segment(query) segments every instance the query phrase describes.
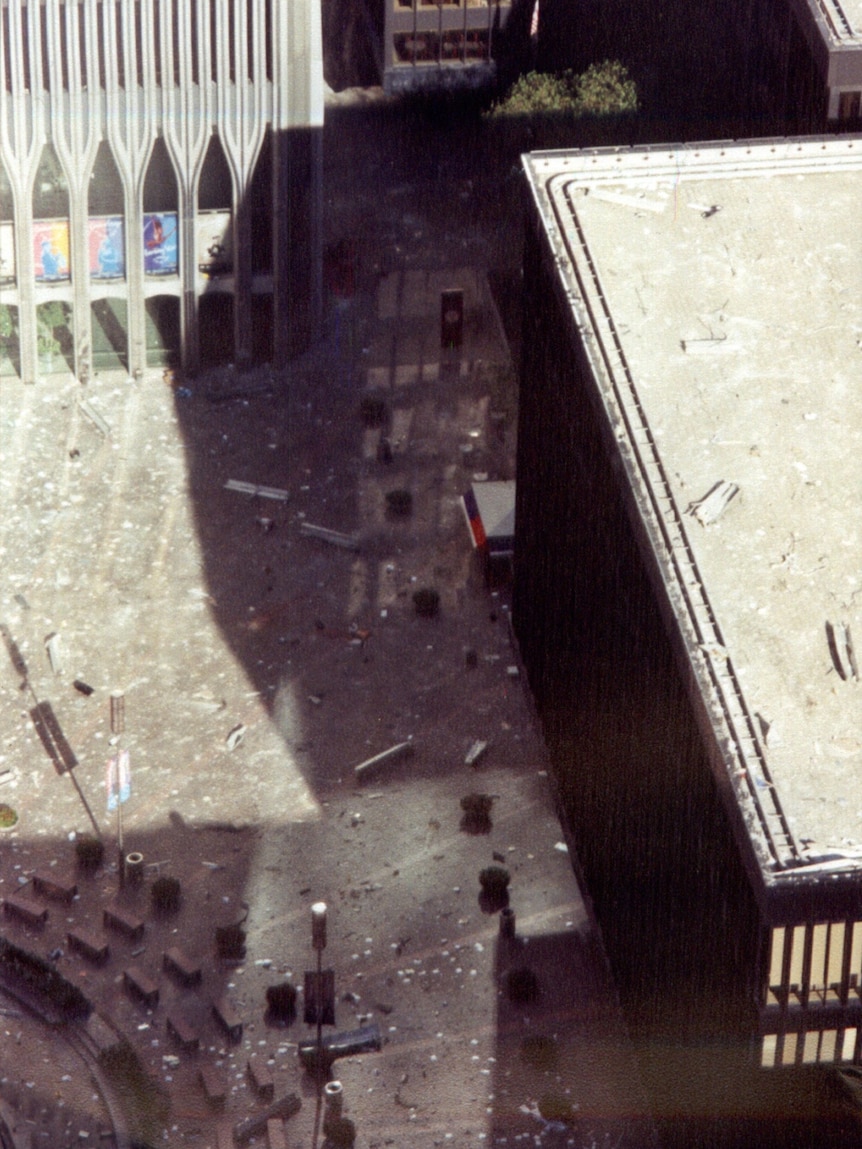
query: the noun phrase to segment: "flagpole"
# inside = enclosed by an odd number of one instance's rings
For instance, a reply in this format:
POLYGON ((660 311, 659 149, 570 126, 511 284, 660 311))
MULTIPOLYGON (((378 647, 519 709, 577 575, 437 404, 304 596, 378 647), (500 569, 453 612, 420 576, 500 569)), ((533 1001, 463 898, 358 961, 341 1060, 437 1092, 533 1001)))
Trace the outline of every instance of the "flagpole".
POLYGON ((117 827, 118 849, 118 882, 120 891, 124 890, 125 880, 125 870, 123 846, 122 798, 121 793, 120 736, 124 730, 124 696, 122 692, 114 691, 110 699, 110 709, 111 729, 116 738, 117 775, 116 779, 117 791, 117 827))

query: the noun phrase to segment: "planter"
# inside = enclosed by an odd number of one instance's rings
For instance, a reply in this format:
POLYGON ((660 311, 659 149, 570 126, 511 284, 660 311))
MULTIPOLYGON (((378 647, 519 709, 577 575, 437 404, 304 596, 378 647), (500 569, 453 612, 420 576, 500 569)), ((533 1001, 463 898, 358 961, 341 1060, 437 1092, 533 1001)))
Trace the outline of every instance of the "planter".
POLYGON ((14 830, 17 826, 19 821, 19 817, 17 811, 6 803, 0 804, 0 832, 5 832, 14 830))

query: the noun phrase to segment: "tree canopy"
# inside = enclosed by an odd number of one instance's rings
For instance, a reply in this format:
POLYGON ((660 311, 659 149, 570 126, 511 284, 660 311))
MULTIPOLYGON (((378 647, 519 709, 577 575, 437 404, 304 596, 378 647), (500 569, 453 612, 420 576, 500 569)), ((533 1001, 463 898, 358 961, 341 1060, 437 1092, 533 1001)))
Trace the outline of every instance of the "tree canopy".
POLYGON ((528 72, 519 77, 503 98, 492 106, 488 114, 494 116, 528 115, 535 113, 561 112, 576 116, 598 116, 636 113, 638 105, 636 86, 622 62, 605 60, 591 65, 584 73, 577 74, 570 70, 557 73, 528 72))

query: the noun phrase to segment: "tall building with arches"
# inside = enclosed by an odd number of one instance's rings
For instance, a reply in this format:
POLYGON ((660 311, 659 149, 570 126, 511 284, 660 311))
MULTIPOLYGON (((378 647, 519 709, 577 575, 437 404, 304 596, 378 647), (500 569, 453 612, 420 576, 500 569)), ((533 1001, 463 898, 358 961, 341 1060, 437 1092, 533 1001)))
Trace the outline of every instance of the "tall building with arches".
POLYGON ((32 382, 42 374, 68 370, 84 381, 95 371, 116 367, 135 375, 156 365, 178 365, 191 371, 215 362, 283 362, 310 340, 320 310, 320 201, 323 77, 319 0, 0 0, 0 371, 32 382))

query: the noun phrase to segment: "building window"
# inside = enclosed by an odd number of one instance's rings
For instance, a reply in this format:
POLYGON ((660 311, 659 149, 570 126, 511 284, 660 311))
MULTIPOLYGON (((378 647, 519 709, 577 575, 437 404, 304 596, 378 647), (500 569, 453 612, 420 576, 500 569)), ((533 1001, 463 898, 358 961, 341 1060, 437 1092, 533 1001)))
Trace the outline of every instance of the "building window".
POLYGON ((466 61, 485 60, 489 57, 489 36, 487 31, 477 30, 479 31, 467 31, 465 45, 465 57, 466 61))
POLYGON ((460 31, 447 31, 443 33, 442 46, 442 57, 443 61, 461 61, 464 55, 465 39, 464 33, 460 31))

